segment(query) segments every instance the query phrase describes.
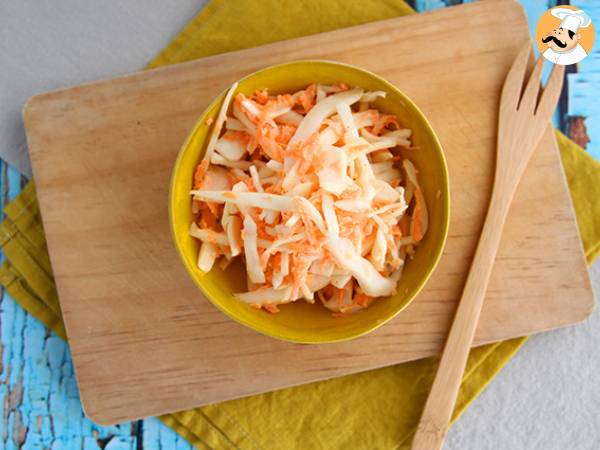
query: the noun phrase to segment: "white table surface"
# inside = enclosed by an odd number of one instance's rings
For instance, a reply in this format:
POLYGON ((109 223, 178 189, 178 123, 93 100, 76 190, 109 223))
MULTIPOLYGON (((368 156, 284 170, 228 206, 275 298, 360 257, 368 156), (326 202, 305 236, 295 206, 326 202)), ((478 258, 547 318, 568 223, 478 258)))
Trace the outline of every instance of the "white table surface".
MULTIPOLYGON (((577 325, 532 336, 449 431, 446 450, 600 450, 600 313, 597 308, 588 320, 577 325)), ((590 269, 596 295, 600 291, 600 259, 590 269)))
POLYGON ((173 1, 157 0, 0 0, 0 157, 30 176, 31 172, 28 159, 21 116, 21 108, 28 98, 34 94, 140 70, 148 63, 157 52, 168 44, 206 2, 206 0, 177 0, 173 1))
MULTIPOLYGON (((180 0, 169 2, 158 0, 87 1, 77 0, 38 1, 34 0, 4 0, 0 5, 0 157, 29 171, 19 110, 28 97, 36 93, 129 72, 140 69, 184 26, 206 1, 180 0), (21 147, 20 157, 16 158, 6 150, 21 147)), ((445 449, 454 450, 510 450, 600 449, 600 314, 596 310, 589 320, 582 324, 533 336, 450 430, 445 449)), ((600 292, 600 261, 591 270, 596 292, 600 292)))

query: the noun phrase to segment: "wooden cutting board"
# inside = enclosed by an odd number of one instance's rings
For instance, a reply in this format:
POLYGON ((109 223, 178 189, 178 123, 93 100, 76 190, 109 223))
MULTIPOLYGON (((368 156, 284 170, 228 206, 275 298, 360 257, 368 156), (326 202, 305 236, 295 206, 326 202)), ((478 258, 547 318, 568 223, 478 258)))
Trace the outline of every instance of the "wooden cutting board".
MULTIPOLYGON (((399 18, 241 51, 36 96, 26 106, 24 114, 36 183, 52 262, 85 410, 90 418, 101 424, 160 414, 429 356, 440 351, 464 282, 483 219, 492 184, 498 99, 502 82, 517 51, 529 37, 525 14, 515 1, 503 0, 474 3, 427 14, 399 18), (404 313, 372 334, 351 342, 316 346, 291 344, 264 337, 234 322, 213 307, 190 281, 171 243, 167 213, 169 175, 177 152, 199 114, 219 92, 244 75, 268 65, 303 58, 330 59, 354 64, 383 75, 411 97, 429 118, 445 149, 451 177, 452 217, 449 238, 440 265, 423 292, 404 313)), ((506 226, 476 338, 477 345, 571 324, 585 319, 593 309, 594 300, 555 138, 550 125, 521 182, 506 226)))

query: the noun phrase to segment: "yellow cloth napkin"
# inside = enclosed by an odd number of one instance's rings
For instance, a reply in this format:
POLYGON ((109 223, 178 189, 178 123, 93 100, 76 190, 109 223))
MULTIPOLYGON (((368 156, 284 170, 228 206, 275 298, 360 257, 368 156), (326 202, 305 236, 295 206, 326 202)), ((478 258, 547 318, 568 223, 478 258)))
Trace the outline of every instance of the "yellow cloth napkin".
MULTIPOLYGON (((266 449, 408 448, 436 368, 436 358, 432 358, 386 368, 208 406, 161 417, 164 422, 190 441, 196 448, 231 449, 261 448, 266 449)), ((213 0, 202 11, 148 67, 156 67, 271 42, 411 13, 411 9, 400 0, 304 0, 300 2, 293 0, 213 0)), ((0 244, 7 260, 0 268, 0 282, 17 302, 62 337, 66 338, 58 304, 33 184, 29 183, 17 199, 5 207, 6 219, 0 226, 0 244)), ((600 165, 580 148, 561 134, 557 134, 587 257, 590 262, 600 251, 600 203, 596 201, 600 193, 600 165)), ((462 412, 520 347, 526 337, 489 345, 472 350, 460 392, 454 418, 462 412)))

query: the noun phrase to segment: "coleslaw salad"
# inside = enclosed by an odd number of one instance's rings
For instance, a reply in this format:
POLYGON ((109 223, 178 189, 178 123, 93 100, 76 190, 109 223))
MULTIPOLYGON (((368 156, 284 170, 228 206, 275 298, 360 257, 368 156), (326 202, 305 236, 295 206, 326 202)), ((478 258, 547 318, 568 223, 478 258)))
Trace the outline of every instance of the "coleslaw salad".
POLYGON ((393 295, 405 262, 428 230, 428 213, 414 164, 394 151, 399 147, 410 148, 411 130, 401 127, 396 117, 373 108, 371 103, 387 94, 382 91, 367 91, 342 84, 326 85, 312 84, 294 93, 272 96, 264 89, 248 97, 235 91, 235 84, 227 92, 218 113, 203 157, 195 172, 192 206, 196 216, 189 233, 202 242, 197 266, 205 272, 210 271, 218 258, 222 257, 221 265, 225 266, 236 257, 244 257, 248 279, 248 292, 235 293, 238 300, 277 313, 278 305, 303 300, 312 303, 317 299, 327 308, 337 313, 346 314, 365 308, 376 298, 393 295))
MULTIPOLYGON (((414 131, 412 142, 420 148, 418 152, 406 151, 419 170, 423 193, 428 205, 435 205, 429 212, 429 229, 411 263, 405 266, 395 294, 383 301, 376 301, 358 314, 343 314, 340 318, 325 309, 300 300, 282 308, 278 314, 268 314, 236 299, 235 294, 247 291, 245 263, 241 257, 222 270, 220 261, 208 274, 196 267, 200 241, 189 235, 190 225, 195 218, 190 207, 190 191, 193 187, 193 176, 197 165, 203 156, 216 118, 230 85, 226 87, 206 108, 196 121, 179 151, 172 170, 169 193, 169 218, 173 243, 189 278, 216 308, 233 320, 264 335, 285 341, 309 344, 338 342, 362 336, 386 323, 409 305, 426 284, 440 260, 447 237, 450 217, 450 195, 448 169, 441 144, 428 120, 416 104, 396 86, 378 75, 353 65, 328 60, 298 60, 262 68, 239 79, 237 91, 249 96, 267 86, 272 93, 294 92, 314 82, 321 84, 334 84, 342 80, 350 86, 360 86, 371 91, 385 90, 387 96, 376 100, 373 106, 402 118, 403 124, 414 131)), ((190 303, 198 301, 197 297, 191 296, 190 303)))

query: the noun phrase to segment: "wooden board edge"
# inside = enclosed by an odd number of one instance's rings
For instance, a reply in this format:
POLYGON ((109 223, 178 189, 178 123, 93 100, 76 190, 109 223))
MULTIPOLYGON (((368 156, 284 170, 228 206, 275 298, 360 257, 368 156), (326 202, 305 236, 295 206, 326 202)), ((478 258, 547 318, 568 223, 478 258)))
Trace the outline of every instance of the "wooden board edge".
POLYGON ((422 13, 400 16, 392 18, 374 21, 314 34, 277 41, 261 45, 208 56, 192 60, 144 70, 144 69, 111 77, 105 77, 74 85, 38 93, 30 97, 24 104, 22 110, 26 132, 30 120, 26 119, 33 113, 29 110, 35 109, 45 102, 53 100, 54 97, 100 85, 121 81, 136 77, 146 77, 158 72, 176 71, 185 66, 192 66, 200 61, 208 62, 226 57, 234 57, 239 54, 255 50, 268 48, 297 40, 326 35, 331 35, 353 29, 384 24, 392 24, 397 21, 415 20, 432 15, 449 15, 456 14, 457 9, 466 10, 475 10, 470 12, 476 14, 480 8, 489 8, 492 4, 505 5, 509 4, 519 10, 525 23, 527 23, 527 18, 524 7, 516 0, 486 0, 481 1, 465 3, 446 8, 427 11, 422 13))
MULTIPOLYGON (((45 101, 52 101, 58 96, 66 91, 71 91, 77 89, 82 89, 99 83, 116 81, 122 78, 132 77, 156 71, 161 71, 176 70, 183 65, 194 65, 197 61, 188 62, 162 68, 153 69, 146 72, 138 72, 113 78, 91 82, 75 87, 57 90, 35 95, 28 100, 25 104, 22 112, 25 125, 27 129, 35 126, 35 120, 39 117, 35 114, 43 113, 43 109, 45 101)), ((92 412, 92 417, 87 413, 86 408, 88 398, 84 399, 84 395, 81 391, 81 401, 87 416, 99 424, 108 425, 116 422, 109 416, 92 412)), ((577 323, 586 319, 591 313, 595 306, 595 300, 588 273, 586 283, 589 287, 592 295, 589 299, 589 309, 584 310, 580 320, 573 323, 577 323)), ((490 0, 485 3, 511 3, 521 9, 524 17, 525 15, 523 8, 516 0, 490 0)), ((492 341, 480 343, 477 346, 499 341, 493 339, 492 341)), ((571 325, 568 323, 557 327, 552 327, 547 329, 552 329, 571 325)), ((231 54, 248 51, 248 49, 228 53, 231 54)), ((283 389, 287 387, 298 386, 296 385, 278 387, 277 389, 283 389)), ((575 217, 572 202, 571 203, 572 216, 575 217)), ((333 377, 329 377, 314 381, 320 381, 328 379, 333 377)), ((566 180, 563 168, 563 176, 566 186, 566 180)), ((512 339, 520 336, 513 336, 505 339, 512 339)), ((374 367, 372 368, 363 370, 372 370, 380 367, 374 367)), ((267 47, 274 44, 268 44, 260 47, 267 47)), ((389 19, 386 21, 393 21, 399 19, 389 19)), ((558 152, 558 148, 555 140, 556 151, 558 152)), ((202 59, 203 60, 215 57, 207 57, 202 59)), ((119 419, 116 421, 126 420, 128 419, 119 419)), ((216 58, 223 55, 215 55, 216 58)), ((579 231, 577 228, 577 233, 579 237, 579 231)), ((582 257, 584 258, 582 248, 582 257)), ((547 330, 539 330, 542 332, 547 330)))
POLYGON ((567 193, 567 199, 569 211, 575 229, 575 233, 578 239, 580 258, 583 268, 585 283, 584 288, 589 295, 584 299, 586 308, 582 317, 574 322, 573 324, 579 323, 587 319, 596 308, 596 297, 589 273, 588 265, 582 238, 578 223, 577 216, 575 211, 572 197, 563 163, 562 162, 562 157, 556 136, 556 132, 552 126, 550 131, 548 131, 551 135, 552 146, 558 160, 562 183, 567 193))
MULTIPOLYGON (((263 394, 279 390, 293 388, 312 383, 316 383, 334 379, 343 376, 355 375, 361 373, 373 370, 383 369, 392 365, 412 362, 437 356, 437 353, 431 353, 418 358, 413 358, 394 363, 379 364, 359 370, 349 371, 341 375, 335 375, 319 377, 307 382, 292 383, 279 386, 276 388, 265 391, 258 391, 245 394, 233 395, 222 397, 217 401, 209 400, 205 403, 199 403, 192 401, 181 409, 184 410, 203 407, 209 405, 263 394)), ((95 403, 95 409, 90 408, 88 413, 88 397, 83 391, 79 393, 85 415, 91 420, 99 425, 108 426, 127 421, 141 420, 148 417, 161 416, 175 412, 169 408, 156 408, 155 410, 141 414, 134 414, 118 416, 114 416, 109 413, 113 410, 109 407, 98 407, 99 403, 91 401, 89 403, 95 403)), ((565 328, 584 321, 589 317, 594 308, 585 311, 583 315, 575 322, 570 320, 562 324, 553 326, 528 334, 519 334, 511 335, 497 339, 492 339, 479 341, 470 348, 474 349, 488 345, 520 338, 523 338, 538 334, 565 328)))

